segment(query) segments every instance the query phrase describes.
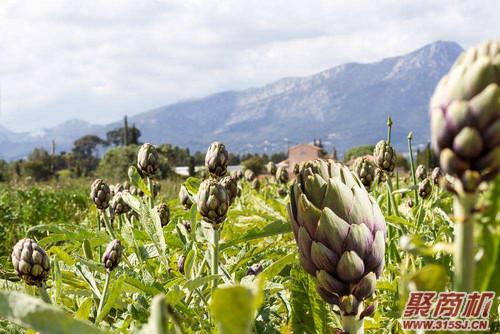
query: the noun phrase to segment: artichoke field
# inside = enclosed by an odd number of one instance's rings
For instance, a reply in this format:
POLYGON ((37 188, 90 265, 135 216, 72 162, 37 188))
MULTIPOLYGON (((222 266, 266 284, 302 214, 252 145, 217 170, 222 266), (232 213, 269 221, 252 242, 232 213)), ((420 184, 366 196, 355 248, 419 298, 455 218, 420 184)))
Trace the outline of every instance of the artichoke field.
MULTIPOLYGON (((6 237, 0 250, 0 333, 111 333, 211 333, 232 334, 261 333, 404 333, 402 319, 409 293, 415 291, 500 291, 500 183, 499 170, 500 74, 500 45, 490 42, 464 54, 438 86, 430 104, 433 145, 440 159, 440 166, 415 166, 413 159, 413 133, 408 134, 408 152, 398 152, 391 142, 391 126, 398 126, 388 119, 388 134, 381 133, 373 154, 360 158, 348 166, 337 161, 319 158, 286 168, 270 163, 266 165, 267 175, 258 175, 250 170, 228 173, 228 147, 216 141, 208 147, 205 161, 205 178, 190 177, 176 184, 157 180, 159 160, 154 144, 144 144, 138 151, 137 161, 117 185, 99 178, 88 183, 83 190, 71 184, 65 189, 18 191, 0 188, 0 215, 13 226, 0 225, 6 237), (410 171, 399 171, 397 153, 409 153, 410 171), (49 213, 42 212, 39 202, 54 205, 49 213)), ((489 317, 492 332, 500 330, 498 296, 489 317)))

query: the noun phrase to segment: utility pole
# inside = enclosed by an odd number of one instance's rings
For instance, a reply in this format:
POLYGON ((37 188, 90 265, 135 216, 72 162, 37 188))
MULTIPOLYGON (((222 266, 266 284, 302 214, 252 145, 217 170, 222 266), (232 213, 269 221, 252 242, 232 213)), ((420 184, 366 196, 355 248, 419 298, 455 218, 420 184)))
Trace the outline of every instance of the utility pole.
POLYGON ((125 116, 124 119, 124 136, 123 140, 124 146, 128 146, 128 123, 127 116, 125 116))

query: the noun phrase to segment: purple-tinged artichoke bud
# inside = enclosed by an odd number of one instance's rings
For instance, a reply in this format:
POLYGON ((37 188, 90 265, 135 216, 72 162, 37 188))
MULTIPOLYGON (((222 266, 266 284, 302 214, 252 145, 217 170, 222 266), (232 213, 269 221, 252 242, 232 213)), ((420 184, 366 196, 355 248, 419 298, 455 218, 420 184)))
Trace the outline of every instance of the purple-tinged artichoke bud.
POLYGON ((253 181, 256 177, 255 173, 251 170, 250 169, 246 169, 244 173, 244 178, 249 182, 253 181))
POLYGON ((419 183, 418 190, 419 196, 424 199, 426 199, 430 195, 432 191, 432 188, 431 181, 427 178, 425 179, 419 183))
POLYGON ((414 204, 413 200, 412 199, 408 199, 407 204, 409 208, 413 208, 414 204))
POLYGON ((317 159, 303 164, 291 189, 288 211, 295 239, 298 245, 300 262, 305 270, 316 278, 318 294, 329 303, 338 305, 344 315, 357 315, 362 302, 374 293, 376 280, 382 272, 384 264, 386 226, 384 217, 375 200, 370 196, 360 180, 343 165, 332 160, 317 159))
POLYGON ((183 220, 182 223, 187 232, 191 232, 191 222, 188 220, 183 220))
POLYGON ((431 178, 434 184, 436 185, 440 185, 440 180, 441 182, 442 175, 440 167, 435 167, 432 172, 431 174, 431 178))
POLYGON ((128 190, 123 190, 123 191, 116 193, 114 197, 112 198, 111 203, 111 208, 114 216, 115 215, 120 215, 129 212, 131 209, 129 205, 124 201, 123 196, 124 193, 128 193, 128 190))
POLYGON ((152 176, 158 172, 160 165, 160 160, 158 152, 154 146, 150 143, 146 143, 141 146, 138 152, 137 163, 138 168, 144 175, 148 176, 152 176))
POLYGON ((425 166, 423 165, 418 165, 415 172, 415 176, 417 180, 422 181, 427 178, 427 170, 425 166))
POLYGON ((155 181, 152 182, 153 190, 153 197, 157 197, 159 194, 161 190, 161 184, 160 182, 155 180, 155 181))
POLYGON ((111 199, 111 191, 108 185, 101 179, 97 179, 92 183, 91 188, 90 197, 93 202, 99 210, 103 210, 107 208, 111 199))
POLYGON ((365 157, 360 157, 362 158, 357 159, 355 164, 354 169, 357 175, 366 189, 370 189, 372 183, 374 182, 375 178, 375 166, 371 160, 365 157))
POLYGON ((230 204, 232 204, 234 200, 238 195, 238 187, 237 178, 233 176, 226 176, 221 179, 220 179, 219 183, 224 187, 225 187, 230 197, 230 204))
POLYGON ((111 197, 114 197, 117 193, 122 191, 126 189, 124 187, 122 183, 118 183, 115 185, 110 187, 111 193, 111 197))
POLYGON ((296 163, 295 165, 294 163, 293 170, 294 175, 298 175, 300 170, 300 164, 296 163))
POLYGON ((107 271, 110 272, 115 268, 117 267, 121 259, 123 251, 120 241, 116 239, 115 239, 109 243, 106 248, 102 258, 102 262, 107 271))
POLYGON ((462 183, 463 190, 467 192, 475 192, 482 181, 494 178, 500 169, 500 49, 500 41, 491 41, 465 51, 457 60, 448 73, 441 79, 436 88, 430 102, 431 128, 432 145, 439 158, 443 172, 452 175, 462 183))
POLYGON ((144 196, 144 193, 140 188, 133 185, 131 185, 129 189, 129 191, 132 195, 142 197, 144 196))
POLYGON ((26 238, 19 240, 13 248, 11 258, 14 269, 20 278, 26 282, 26 284, 31 285, 42 286, 47 279, 50 271, 50 260, 44 249, 37 244, 34 240, 26 238))
POLYGON ((191 207, 193 203, 189 195, 189 193, 187 189, 184 185, 181 185, 179 193, 179 200, 186 210, 189 210, 191 207))
POLYGON ((393 172, 395 168, 397 160, 397 156, 395 151, 393 147, 389 143, 384 140, 381 140, 376 144, 373 155, 375 160, 376 165, 382 170, 389 173, 393 172))
POLYGON ((170 210, 167 204, 166 203, 162 203, 155 207, 155 208, 159 216, 161 224, 162 227, 166 226, 169 222, 170 216, 170 210))
POLYGON ((207 179, 200 184, 197 196, 197 207, 198 211, 205 221, 211 224, 216 228, 222 224, 225 219, 230 203, 229 195, 226 189, 215 180, 211 179, 207 179))
POLYGON ((290 179, 288 171, 284 166, 281 166, 277 168, 276 175, 276 179, 278 182, 279 183, 284 184, 288 183, 289 179, 290 179))
POLYGON ((277 171, 277 167, 275 163, 273 161, 269 161, 266 166, 267 172, 272 175, 275 175, 277 171))
POLYGON ((251 275, 256 276, 263 271, 263 267, 262 264, 258 263, 256 264, 254 264, 249 267, 246 273, 247 276, 251 275))
POLYGON ((227 171, 227 167, 229 160, 229 155, 226 149, 224 144, 220 142, 213 142, 209 147, 205 157, 205 165, 210 174, 216 177, 221 177, 225 175, 227 171))
POLYGON ((278 191, 278 195, 281 197, 285 197, 288 193, 287 188, 279 188, 278 191))
POLYGON ((256 178, 253 180, 251 185, 254 190, 259 191, 260 189, 261 184, 259 180, 259 179, 256 178))
POLYGON ((184 270, 185 262, 186 257, 184 255, 180 255, 177 260, 177 267, 179 272, 183 274, 184 274, 184 270))

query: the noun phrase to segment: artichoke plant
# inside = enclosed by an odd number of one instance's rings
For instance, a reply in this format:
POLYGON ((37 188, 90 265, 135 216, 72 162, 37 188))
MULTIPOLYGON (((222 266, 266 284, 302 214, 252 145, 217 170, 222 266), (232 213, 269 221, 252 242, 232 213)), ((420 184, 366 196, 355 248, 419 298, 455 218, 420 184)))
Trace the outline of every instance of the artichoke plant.
POLYGON ((373 155, 374 156, 377 167, 386 172, 391 173, 394 171, 396 164, 397 158, 396 153, 391 144, 384 140, 381 140, 376 144, 373 155))
POLYGON ((189 210, 191 207, 193 203, 189 195, 189 193, 187 189, 184 185, 181 185, 179 193, 179 200, 186 210, 189 210))
POLYGON ((254 190, 259 191, 260 189, 261 184, 259 180, 260 179, 255 178, 252 182, 251 185, 254 190))
POLYGON ((201 183, 198 192, 196 202, 197 200, 197 209, 206 222, 210 223, 215 229, 225 220, 230 203, 230 196, 225 187, 220 184, 215 180, 211 179, 207 179, 201 183))
POLYGON ((295 165, 294 163, 293 170, 294 175, 298 175, 298 174, 300 170, 300 164, 296 163, 295 165))
POLYGON ((221 177, 225 175, 227 171, 227 167, 229 159, 229 155, 226 149, 224 144, 220 142, 213 142, 209 147, 205 157, 205 165, 207 169, 210 174, 216 177, 221 177))
POLYGON ((418 165, 416 169, 415 174, 417 180, 422 181, 426 179, 427 177, 427 170, 425 166, 423 165, 418 165))
POLYGON ((107 246, 104 253, 102 258, 102 262, 107 271, 107 272, 111 272, 113 269, 117 267, 121 259, 123 250, 120 241, 116 239, 113 239, 107 246))
POLYGON ((370 189, 371 185, 375 179, 375 167, 371 160, 365 157, 362 157, 357 160, 355 164, 354 169, 357 175, 361 181, 364 186, 368 189, 370 189))
POLYGON ((277 171, 277 167, 275 163, 273 161, 269 161, 266 166, 267 172, 272 175, 275 175, 277 171))
POLYGON ((230 204, 232 204, 234 200, 238 195, 238 187, 237 178, 234 176, 226 176, 221 179, 220 179, 219 183, 226 189, 229 195, 230 199, 230 204))
POLYGON ((160 165, 160 160, 159 155, 156 149, 153 145, 149 143, 144 143, 141 147, 138 152, 137 163, 138 168, 144 175, 148 176, 152 176, 158 172, 160 165))
POLYGON ((111 208, 114 216, 115 215, 120 215, 129 212, 131 209, 129 205, 125 202, 123 198, 123 194, 129 190, 124 190, 115 194, 111 201, 111 208))
POLYGON ((107 208, 111 199, 111 191, 109 186, 101 179, 97 179, 92 183, 91 188, 90 197, 92 201, 96 206, 98 210, 103 210, 107 208))
POLYGON ((432 172, 431 174, 431 178, 433 182, 435 185, 439 185, 442 177, 442 175, 440 167, 435 167, 432 172))
POLYGON ((426 199, 431 194, 432 190, 432 186, 430 180, 427 178, 426 178, 419 183, 418 190, 419 196, 424 199, 426 199))
POLYGON ((344 166, 331 160, 316 159, 303 164, 296 179, 292 185, 288 210, 295 239, 298 245, 300 262, 305 270, 316 278, 318 292, 325 301, 340 308, 343 319, 344 330, 350 333, 359 333, 362 326, 362 319, 372 307, 364 309, 363 302, 374 293, 376 281, 382 271, 384 264, 386 225, 384 218, 378 205, 370 196, 359 179, 344 166))
POLYGON ((276 179, 279 183, 284 184, 288 183, 289 179, 289 175, 288 170, 283 166, 279 166, 281 167, 277 168, 276 175, 276 179))
POLYGON ((161 203, 160 205, 156 206, 156 212, 158 213, 162 227, 166 226, 169 222, 170 216, 170 210, 167 204, 165 203, 161 203))
POLYGON ((44 249, 37 244, 34 240, 28 238, 19 240, 13 248, 11 258, 13 266, 17 274, 29 285, 33 285, 41 287, 47 279, 50 272, 50 260, 44 249))

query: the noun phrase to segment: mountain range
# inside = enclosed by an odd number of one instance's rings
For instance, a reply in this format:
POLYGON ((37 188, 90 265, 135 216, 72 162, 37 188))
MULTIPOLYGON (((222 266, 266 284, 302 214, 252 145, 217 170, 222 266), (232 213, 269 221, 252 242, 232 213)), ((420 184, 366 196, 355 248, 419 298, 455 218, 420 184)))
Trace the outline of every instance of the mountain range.
MULTIPOLYGON (((408 131, 414 131, 415 143, 425 144, 429 139, 428 101, 438 81, 449 69, 463 49, 455 42, 437 41, 405 55, 387 58, 371 63, 347 63, 310 76, 284 78, 264 86, 237 91, 225 91, 201 98, 188 100, 154 109, 129 117, 129 121, 142 131, 141 140, 156 144, 167 143, 189 148, 192 152, 205 150, 211 141, 218 140, 225 142, 231 152, 272 152, 285 150, 287 144, 309 142, 320 137, 328 150, 334 147, 341 153, 353 146, 375 143, 386 136, 386 120, 390 115, 394 121, 392 140, 397 149, 405 150, 408 131)), ((123 125, 121 120, 107 125, 97 125, 78 120, 70 120, 52 128, 29 133, 15 133, 0 126, 0 158, 11 160, 25 157, 33 148, 41 146, 49 148, 53 139, 59 152, 71 150, 73 141, 84 134, 95 134, 105 137, 106 131, 123 125)))

